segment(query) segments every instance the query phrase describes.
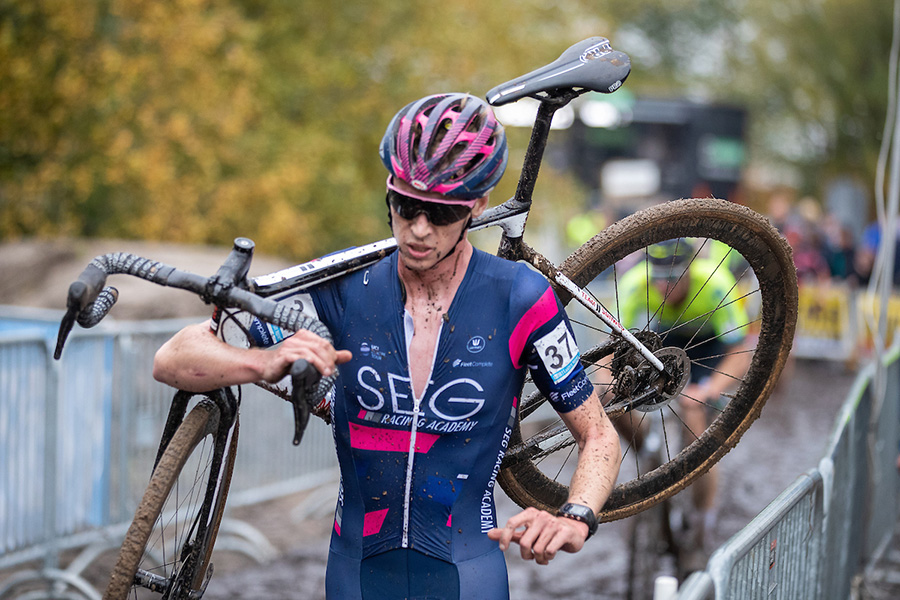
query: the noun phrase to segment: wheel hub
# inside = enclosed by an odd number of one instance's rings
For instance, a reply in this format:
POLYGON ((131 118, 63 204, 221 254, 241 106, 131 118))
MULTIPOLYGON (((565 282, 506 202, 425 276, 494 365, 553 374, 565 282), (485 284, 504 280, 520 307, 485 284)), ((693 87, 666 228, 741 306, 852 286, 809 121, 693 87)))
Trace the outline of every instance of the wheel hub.
POLYGON ((666 347, 655 351, 654 355, 662 361, 665 367, 664 372, 657 375, 656 379, 651 385, 655 388, 655 393, 650 396, 647 401, 638 403, 633 407, 639 412, 650 412, 662 409, 680 394, 690 380, 690 360, 683 349, 675 347, 666 347))

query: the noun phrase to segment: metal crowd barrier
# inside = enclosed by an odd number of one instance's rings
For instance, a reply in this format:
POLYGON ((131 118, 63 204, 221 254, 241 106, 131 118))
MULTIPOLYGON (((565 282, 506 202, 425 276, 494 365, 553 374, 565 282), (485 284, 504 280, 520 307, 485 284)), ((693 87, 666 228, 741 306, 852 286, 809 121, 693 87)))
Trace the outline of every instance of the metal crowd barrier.
POLYGON ((818 466, 800 477, 743 529, 712 554, 705 571, 695 573, 684 582, 677 596, 678 600, 829 599, 842 600, 850 599, 853 578, 881 555, 891 538, 897 520, 900 483, 895 467, 900 436, 900 349, 896 343, 881 364, 882 370, 871 364, 860 373, 838 416, 828 449, 818 466))
MULTIPOLYGON (((45 583, 54 589, 53 596, 34 595, 28 597, 99 598, 98 594, 80 575, 94 557, 109 548, 119 545, 149 478, 163 424, 174 391, 152 379, 151 368, 154 350, 188 321, 163 321, 103 324, 93 331, 73 334, 60 361, 52 360, 54 338, 50 326, 39 324, 25 335, 0 331, 0 599, 19 597, 17 590, 45 583), (61 555, 80 550, 80 555, 63 568, 61 555)), ((243 386, 240 442, 229 502, 230 508, 307 489, 338 479, 330 428, 314 418, 300 448, 292 446, 293 420, 290 404, 254 386, 243 386)), ((258 545, 253 551, 263 557, 271 550, 260 535, 232 521, 222 526, 226 536, 230 532, 258 545)))

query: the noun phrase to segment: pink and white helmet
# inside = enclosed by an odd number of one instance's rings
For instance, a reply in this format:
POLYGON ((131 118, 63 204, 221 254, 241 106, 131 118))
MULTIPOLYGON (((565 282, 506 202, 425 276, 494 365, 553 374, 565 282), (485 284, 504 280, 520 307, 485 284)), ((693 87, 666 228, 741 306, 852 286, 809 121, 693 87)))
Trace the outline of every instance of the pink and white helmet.
POLYGON ((497 120, 489 106, 479 98, 468 94, 450 93, 429 96, 409 104, 396 114, 386 130, 379 151, 382 161, 393 177, 401 179, 416 189, 425 192, 436 192, 452 198, 471 200, 484 196, 495 186, 504 173, 508 158, 507 142, 503 127, 497 120))

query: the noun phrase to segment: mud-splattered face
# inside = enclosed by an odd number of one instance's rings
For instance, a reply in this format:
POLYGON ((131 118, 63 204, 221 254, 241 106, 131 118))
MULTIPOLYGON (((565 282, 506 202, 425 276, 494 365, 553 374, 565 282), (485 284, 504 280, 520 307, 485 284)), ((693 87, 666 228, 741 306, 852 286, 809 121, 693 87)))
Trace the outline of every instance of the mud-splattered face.
MULTIPOLYGON (((391 227, 399 249, 402 266, 407 269, 420 272, 428 271, 457 249, 469 220, 463 219, 444 225, 435 225, 423 211, 410 218, 404 218, 391 204, 391 227)), ((477 217, 486 209, 488 201, 486 196, 476 201, 470 213, 471 217, 477 217)), ((407 188, 418 196, 429 196, 429 193, 415 190, 401 180, 396 180, 393 184, 403 192, 407 188)), ((440 194, 433 194, 435 198, 440 198, 440 194)))

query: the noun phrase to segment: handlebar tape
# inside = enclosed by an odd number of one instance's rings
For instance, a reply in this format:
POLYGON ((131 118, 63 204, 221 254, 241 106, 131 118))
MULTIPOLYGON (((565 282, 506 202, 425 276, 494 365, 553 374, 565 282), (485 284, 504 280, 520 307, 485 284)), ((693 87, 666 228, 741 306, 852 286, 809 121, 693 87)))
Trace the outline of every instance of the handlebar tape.
POLYGON ((67 300, 67 311, 61 322, 54 357, 57 361, 61 356, 63 346, 76 320, 84 328, 93 327, 106 316, 118 298, 118 291, 112 287, 104 287, 108 275, 123 273, 131 274, 153 282, 165 285, 167 279, 174 269, 158 262, 145 259, 129 253, 111 253, 94 258, 79 276, 77 280, 70 285, 67 300))
POLYGON ((89 328, 94 326, 105 317, 117 299, 119 293, 112 287, 103 287, 108 275, 117 274, 130 274, 152 282, 165 285, 168 276, 174 269, 156 261, 152 261, 129 253, 120 252, 99 256, 93 259, 76 281, 70 287, 67 305, 70 310, 74 308, 77 312, 76 320, 82 327, 89 328))

